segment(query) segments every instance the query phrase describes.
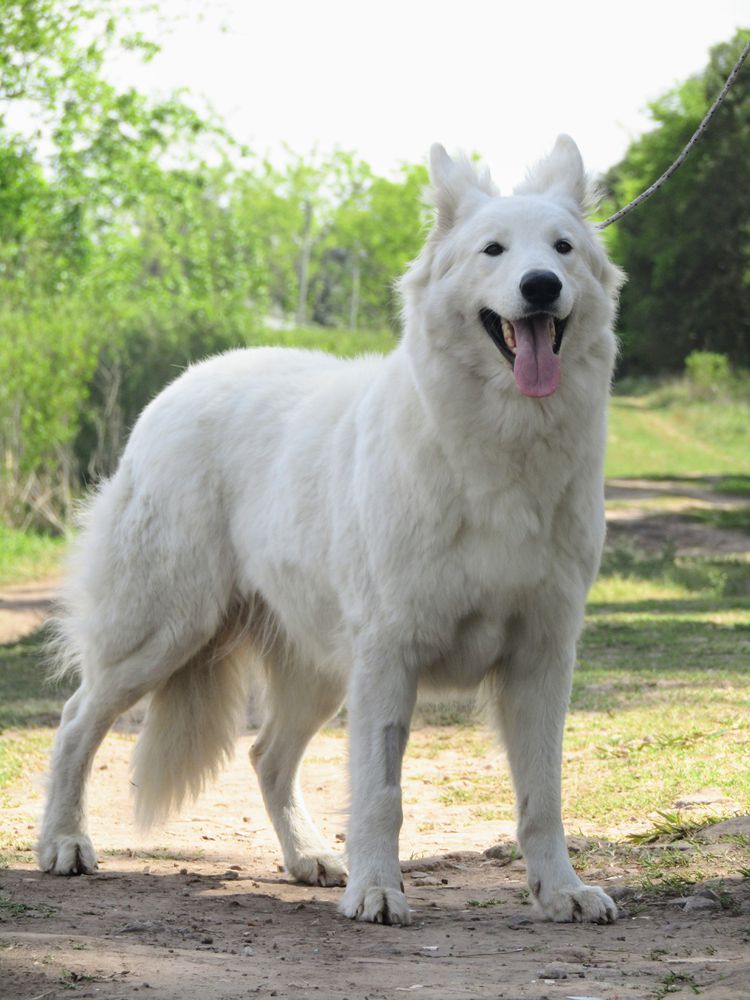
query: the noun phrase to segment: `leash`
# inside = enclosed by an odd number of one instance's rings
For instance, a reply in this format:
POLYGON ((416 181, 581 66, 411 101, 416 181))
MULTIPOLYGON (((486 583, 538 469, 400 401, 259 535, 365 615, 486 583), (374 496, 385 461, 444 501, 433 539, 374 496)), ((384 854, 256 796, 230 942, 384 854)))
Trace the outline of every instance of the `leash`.
POLYGON ((750 52, 750 41, 747 42, 719 94, 691 138, 677 158, 658 179, 632 201, 604 221, 595 225, 596 230, 601 230, 618 221, 635 208, 644 202, 662 186, 676 171, 682 164, 702 136, 715 113, 723 102, 728 92, 733 84, 750 52))

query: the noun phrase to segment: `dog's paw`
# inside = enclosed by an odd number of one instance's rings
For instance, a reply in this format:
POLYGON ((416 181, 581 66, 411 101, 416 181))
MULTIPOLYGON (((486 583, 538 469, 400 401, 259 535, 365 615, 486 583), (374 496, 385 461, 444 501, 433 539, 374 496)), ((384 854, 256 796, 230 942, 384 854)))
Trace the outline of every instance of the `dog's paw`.
POLYGON ((77 875, 93 873, 97 867, 97 857, 91 841, 85 834, 78 834, 45 838, 39 845, 37 850, 40 867, 43 871, 61 875, 77 875))
POLYGON ((411 913, 404 893, 396 889, 371 885, 360 889, 351 886, 345 893, 339 905, 339 910, 343 915, 356 920, 382 924, 408 926, 411 922, 411 913))
POLYGON ((312 885, 317 885, 325 887, 342 886, 346 884, 348 872, 342 857, 332 852, 320 852, 302 856, 286 866, 291 877, 300 882, 312 885))
POLYGON ((601 888, 582 884, 566 886, 548 894, 544 894, 535 900, 545 919, 557 922, 591 922, 603 924, 614 923, 618 914, 616 905, 601 888))

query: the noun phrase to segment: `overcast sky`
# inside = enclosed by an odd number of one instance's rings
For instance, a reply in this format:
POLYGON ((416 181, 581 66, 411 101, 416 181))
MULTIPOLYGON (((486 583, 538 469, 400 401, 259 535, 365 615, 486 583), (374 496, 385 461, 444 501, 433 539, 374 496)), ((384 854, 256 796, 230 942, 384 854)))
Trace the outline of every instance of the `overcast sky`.
POLYGON ((712 0, 702 3, 587 0, 514 0, 307 0, 163 0, 159 7, 171 27, 160 38, 164 51, 147 67, 126 71, 136 85, 162 92, 181 85, 207 97, 228 123, 233 134, 259 152, 276 154, 284 143, 301 153, 338 147, 357 152, 380 172, 391 172, 400 162, 424 159, 431 142, 478 152, 486 159, 502 189, 507 190, 524 175, 525 167, 550 147, 559 131, 569 132, 579 144, 589 168, 600 172, 621 158, 630 140, 649 126, 646 103, 705 65, 711 45, 729 38, 737 27, 750 25, 748 0, 712 0))

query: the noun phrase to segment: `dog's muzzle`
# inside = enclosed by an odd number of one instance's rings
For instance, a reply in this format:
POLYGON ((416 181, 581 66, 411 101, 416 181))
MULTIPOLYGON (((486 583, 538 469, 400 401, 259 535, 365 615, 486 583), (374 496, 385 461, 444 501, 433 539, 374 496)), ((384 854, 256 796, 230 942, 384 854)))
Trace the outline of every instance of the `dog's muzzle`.
POLYGON ((479 316, 485 330, 511 366, 519 389, 526 397, 541 398, 551 395, 558 388, 561 375, 560 350, 567 319, 558 319, 549 313, 541 312, 511 320, 503 317, 486 307, 480 310, 479 316))

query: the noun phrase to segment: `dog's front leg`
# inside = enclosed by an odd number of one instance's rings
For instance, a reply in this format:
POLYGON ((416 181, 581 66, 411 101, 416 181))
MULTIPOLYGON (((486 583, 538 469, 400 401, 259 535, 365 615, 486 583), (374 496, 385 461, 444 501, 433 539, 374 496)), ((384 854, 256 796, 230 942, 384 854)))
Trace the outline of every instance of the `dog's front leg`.
POLYGON ((349 866, 348 886, 340 904, 340 912, 351 918, 379 923, 407 925, 412 921, 403 888, 398 851, 399 835, 402 822, 401 767, 416 695, 416 675, 397 658, 389 660, 379 654, 360 658, 355 667, 349 691, 351 810, 347 847, 349 866))
POLYGON ((515 786, 517 799, 519 845, 526 859, 529 888, 534 902, 546 919, 562 922, 573 921, 613 922, 617 915, 616 905, 600 888, 586 885, 578 878, 569 861, 561 815, 561 770, 563 730, 570 692, 575 652, 574 643, 561 653, 552 652, 541 643, 533 641, 526 649, 518 650, 504 671, 497 709, 515 786))

